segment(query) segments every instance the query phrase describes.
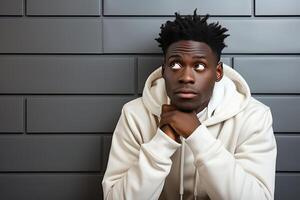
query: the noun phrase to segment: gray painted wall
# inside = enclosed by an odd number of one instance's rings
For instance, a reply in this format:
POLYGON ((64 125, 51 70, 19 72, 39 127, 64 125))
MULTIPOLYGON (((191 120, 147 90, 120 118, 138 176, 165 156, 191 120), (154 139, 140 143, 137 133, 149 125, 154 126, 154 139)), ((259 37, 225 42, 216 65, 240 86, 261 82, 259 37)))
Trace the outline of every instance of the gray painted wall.
POLYGON ((7 200, 23 199, 68 200, 94 200, 102 199, 101 180, 105 170, 110 146, 111 136, 124 103, 141 95, 145 79, 161 62, 161 52, 154 40, 158 33, 161 23, 173 18, 174 11, 178 11, 182 14, 190 14, 197 6, 199 14, 212 14, 211 21, 218 21, 229 29, 230 36, 226 41, 228 47, 224 52, 222 60, 233 67, 242 74, 249 84, 254 96, 272 108, 275 135, 278 143, 277 173, 276 180, 276 200, 300 199, 300 158, 297 153, 300 149, 300 127, 299 123, 300 105, 300 82, 298 76, 300 72, 300 3, 296 0, 192 0, 188 3, 180 0, 151 1, 139 0, 0 0, 0 7, 0 199, 7 200))

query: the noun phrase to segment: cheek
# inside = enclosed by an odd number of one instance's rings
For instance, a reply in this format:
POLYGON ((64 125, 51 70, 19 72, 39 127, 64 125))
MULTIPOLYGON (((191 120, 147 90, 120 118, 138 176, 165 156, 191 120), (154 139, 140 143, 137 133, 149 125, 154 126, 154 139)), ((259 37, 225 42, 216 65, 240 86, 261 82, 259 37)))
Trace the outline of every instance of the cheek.
POLYGON ((166 73, 164 77, 166 88, 167 90, 171 90, 173 85, 174 88, 174 86, 176 81, 175 77, 171 76, 167 74, 166 73))
POLYGON ((170 82, 170 78, 169 80, 166 76, 164 77, 165 83, 165 87, 167 95, 170 97, 170 96, 172 89, 172 85, 174 85, 170 82))
POLYGON ((202 79, 198 80, 197 87, 198 92, 201 94, 202 94, 202 98, 206 99, 210 97, 213 91, 214 86, 215 82, 213 78, 208 78, 210 79, 202 79))

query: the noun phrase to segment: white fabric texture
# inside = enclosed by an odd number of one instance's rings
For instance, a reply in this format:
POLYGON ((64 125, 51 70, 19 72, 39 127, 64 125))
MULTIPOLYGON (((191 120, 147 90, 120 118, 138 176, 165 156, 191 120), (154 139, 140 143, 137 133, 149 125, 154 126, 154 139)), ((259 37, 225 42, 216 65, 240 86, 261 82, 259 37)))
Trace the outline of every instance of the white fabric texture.
POLYGON ((107 168, 102 183, 104 199, 109 200, 153 200, 175 200, 181 198, 187 200, 197 199, 226 200, 251 200, 274 199, 275 175, 275 169, 277 153, 277 147, 272 126, 272 115, 269 107, 254 99, 246 82, 239 73, 223 63, 224 75, 221 81, 216 83, 212 97, 207 107, 197 115, 201 124, 187 139, 182 138, 181 144, 173 140, 158 128, 162 105, 171 102, 166 94, 164 81, 161 75, 161 66, 148 77, 141 97, 126 103, 123 107, 120 118, 114 131, 112 141, 107 168))

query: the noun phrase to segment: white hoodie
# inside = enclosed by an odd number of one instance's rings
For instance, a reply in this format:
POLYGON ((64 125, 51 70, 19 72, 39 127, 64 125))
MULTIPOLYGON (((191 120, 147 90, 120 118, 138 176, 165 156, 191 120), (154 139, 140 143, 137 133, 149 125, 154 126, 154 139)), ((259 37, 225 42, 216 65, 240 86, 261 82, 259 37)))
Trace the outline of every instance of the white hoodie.
POLYGON ((148 78, 145 84, 142 97, 126 103, 123 107, 121 115, 113 135, 107 168, 102 183, 104 200, 158 200, 194 199, 229 200, 251 200, 274 199, 275 175, 275 170, 277 151, 277 147, 272 127, 272 117, 270 108, 255 99, 251 95, 248 85, 238 72, 224 64, 224 75, 222 79, 221 102, 213 103, 216 107, 206 113, 206 118, 202 112, 198 114, 201 125, 186 139, 181 137, 182 143, 177 143, 158 128, 162 104, 171 103, 166 94, 164 80, 161 75, 161 67, 154 71, 148 78))

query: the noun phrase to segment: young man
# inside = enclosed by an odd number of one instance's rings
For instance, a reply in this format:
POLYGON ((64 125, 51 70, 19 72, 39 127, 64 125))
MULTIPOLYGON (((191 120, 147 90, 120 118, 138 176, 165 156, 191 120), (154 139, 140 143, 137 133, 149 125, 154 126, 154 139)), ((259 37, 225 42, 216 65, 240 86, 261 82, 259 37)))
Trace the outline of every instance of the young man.
POLYGON ((247 83, 236 71, 220 62, 221 51, 225 47, 224 40, 228 35, 224 33, 228 30, 217 23, 207 24, 208 14, 203 18, 197 15, 195 11, 193 16, 183 17, 176 13, 176 19, 161 26, 161 32, 157 40, 162 48, 164 55, 164 61, 163 66, 154 71, 148 78, 145 84, 142 97, 125 104, 113 135, 108 164, 102 183, 104 195, 104 199, 150 200, 163 199, 169 200, 184 199, 241 200, 274 199, 275 173, 275 167, 277 152, 276 143, 272 127, 272 116, 269 108, 252 97, 247 83))

